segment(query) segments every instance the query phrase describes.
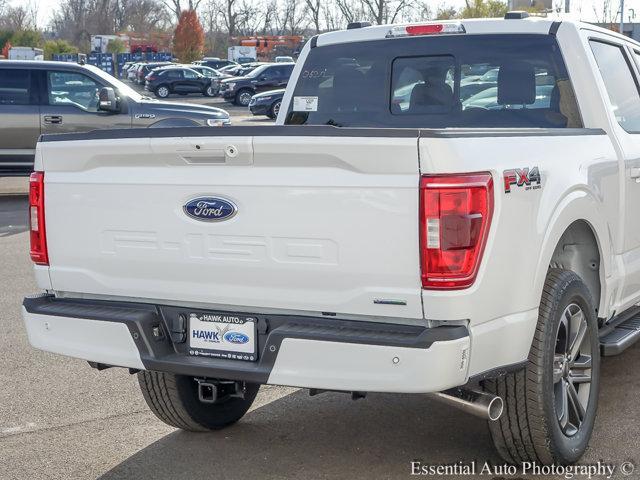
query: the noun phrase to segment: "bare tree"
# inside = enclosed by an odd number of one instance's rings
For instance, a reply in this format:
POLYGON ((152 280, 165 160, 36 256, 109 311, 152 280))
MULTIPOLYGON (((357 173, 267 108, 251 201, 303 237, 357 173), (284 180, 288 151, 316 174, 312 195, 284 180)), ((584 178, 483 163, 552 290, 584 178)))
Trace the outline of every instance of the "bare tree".
POLYGON ((67 40, 79 47, 83 51, 89 51, 90 36, 97 34, 112 34, 124 31, 132 31, 143 35, 164 30, 170 26, 170 18, 166 11, 158 0, 62 0, 59 4, 52 17, 50 26, 60 38, 67 40))
POLYGON ((0 3, 0 28, 11 31, 34 30, 37 28, 37 23, 38 5, 34 2, 30 1, 17 6, 12 6, 8 5, 4 2, 0 3))
POLYGON ((278 23, 278 0, 272 0, 267 2, 264 6, 264 10, 262 13, 263 22, 262 20, 262 26, 258 32, 263 35, 267 35, 274 32, 275 27, 278 23))
POLYGON ((323 2, 322 9, 322 16, 325 29, 329 31, 341 29, 344 25, 344 22, 341 10, 334 3, 328 2, 323 2))
POLYGON ((593 7, 594 14, 596 18, 598 23, 611 23, 615 20, 612 11, 611 0, 603 0, 600 4, 600 8, 597 8, 595 3, 593 7))
POLYGON ((322 0, 305 0, 305 4, 307 9, 307 13, 315 30, 315 34, 320 33, 321 29, 321 18, 323 13, 322 8, 323 3, 322 0))
POLYGON ((162 2, 165 6, 175 17, 176 21, 180 18, 180 15, 183 10, 197 10, 202 1, 203 0, 187 0, 184 4, 182 0, 162 0, 162 2))
POLYGON ((281 34, 296 35, 301 34, 301 28, 306 21, 303 9, 299 1, 300 0, 284 0, 281 9, 281 26, 282 24, 281 34))
POLYGON ((238 14, 237 10, 237 6, 238 0, 224 0, 223 4, 220 9, 227 32, 230 37, 236 36, 237 32, 238 14))
POLYGON ((335 0, 336 6, 344 23, 342 24, 346 24, 367 18, 369 16, 363 11, 361 2, 354 2, 350 0, 335 0))
POLYGON ((408 0, 399 0, 395 1, 391 0, 361 0, 368 11, 371 18, 379 25, 385 23, 393 23, 407 6, 409 2, 408 0))
POLYGON ((164 30, 170 27, 171 22, 170 17, 165 9, 161 8, 156 0, 120 0, 120 7, 116 11, 116 23, 115 27, 116 31, 121 31, 125 30, 143 33, 164 30))
POLYGON ((261 21, 261 5, 257 5, 253 0, 243 0, 237 5, 236 14, 237 14, 236 21, 236 29, 238 34, 245 36, 255 35, 259 29, 262 22, 261 21))

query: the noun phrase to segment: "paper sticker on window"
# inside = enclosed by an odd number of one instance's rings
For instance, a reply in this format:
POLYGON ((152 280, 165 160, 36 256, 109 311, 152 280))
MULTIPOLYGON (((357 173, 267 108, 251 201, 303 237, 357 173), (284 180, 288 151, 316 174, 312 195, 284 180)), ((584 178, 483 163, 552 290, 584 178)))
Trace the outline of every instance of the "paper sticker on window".
POLYGON ((318 96, 296 96, 293 100, 293 111, 300 112, 314 112, 318 110, 318 96))

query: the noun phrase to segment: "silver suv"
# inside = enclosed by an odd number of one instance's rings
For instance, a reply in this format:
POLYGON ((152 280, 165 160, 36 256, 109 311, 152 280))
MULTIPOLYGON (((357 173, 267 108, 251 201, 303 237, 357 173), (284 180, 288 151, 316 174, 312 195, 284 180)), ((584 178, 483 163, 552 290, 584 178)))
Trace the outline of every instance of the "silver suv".
POLYGON ((61 62, 25 61, 2 61, 0 65, 0 175, 27 174, 32 168, 36 143, 41 134, 80 132, 99 129, 149 127, 217 126, 230 124, 229 115, 225 110, 201 105, 171 102, 163 102, 141 95, 124 83, 95 67, 61 62))

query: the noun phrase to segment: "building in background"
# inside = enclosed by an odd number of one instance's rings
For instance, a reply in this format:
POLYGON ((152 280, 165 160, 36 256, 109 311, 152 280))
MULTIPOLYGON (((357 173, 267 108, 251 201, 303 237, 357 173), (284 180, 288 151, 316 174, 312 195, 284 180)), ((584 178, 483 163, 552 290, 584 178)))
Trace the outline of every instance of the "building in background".
POLYGON ((29 47, 16 46, 10 48, 8 52, 8 60, 44 60, 43 50, 39 48, 29 47))
POLYGON ((112 40, 119 39, 124 42, 125 45, 128 49, 129 41, 129 37, 126 35, 117 34, 119 35, 91 35, 90 44, 92 53, 108 53, 108 45, 112 40))

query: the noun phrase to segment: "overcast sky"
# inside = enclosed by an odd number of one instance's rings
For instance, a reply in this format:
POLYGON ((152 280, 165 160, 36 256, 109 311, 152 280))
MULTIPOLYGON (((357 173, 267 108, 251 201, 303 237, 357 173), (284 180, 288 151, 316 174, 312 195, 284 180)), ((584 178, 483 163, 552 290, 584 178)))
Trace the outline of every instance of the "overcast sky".
MULTIPOLYGON (((595 21, 594 7, 598 8, 599 13, 602 11, 602 5, 608 0, 571 0, 573 14, 580 17, 583 21, 595 21)), ((59 0, 30 0, 38 5, 39 20, 40 26, 46 26, 51 15, 55 10, 59 4, 59 0)), ((637 16, 636 21, 640 21, 640 0, 625 0, 625 20, 628 21, 631 9, 635 10, 637 16)), ((459 8, 464 5, 464 0, 445 0, 441 2, 434 0, 430 2, 436 9, 439 4, 452 5, 459 8)), ((619 11, 619 4, 620 0, 609 0, 612 7, 612 11, 619 11)), ((26 0, 9 0, 14 5, 24 4, 26 0)))

